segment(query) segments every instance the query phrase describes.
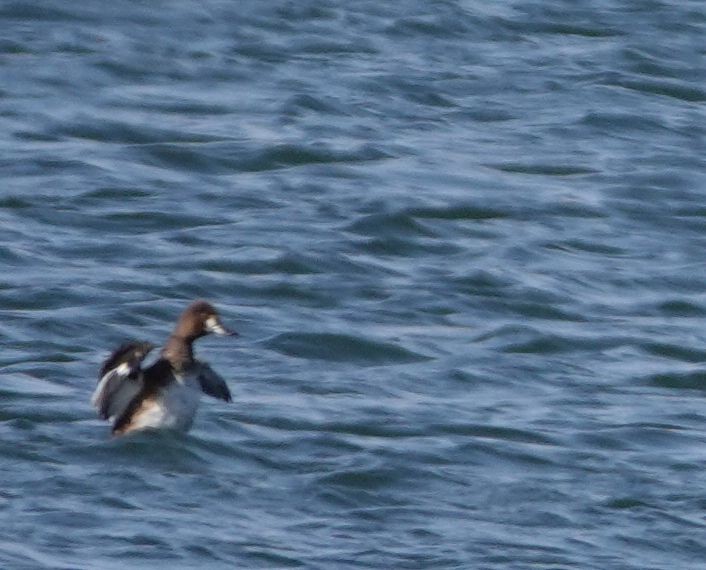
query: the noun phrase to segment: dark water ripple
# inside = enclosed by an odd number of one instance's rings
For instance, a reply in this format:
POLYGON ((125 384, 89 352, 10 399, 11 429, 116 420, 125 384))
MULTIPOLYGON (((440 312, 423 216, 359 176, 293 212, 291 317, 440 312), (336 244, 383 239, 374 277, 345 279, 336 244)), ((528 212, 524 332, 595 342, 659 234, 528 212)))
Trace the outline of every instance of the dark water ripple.
POLYGON ((0 4, 0 176, 0 336, 1 567, 9 568, 295 568, 697 569, 706 558, 705 347, 706 284, 705 67, 706 8, 699 2, 461 2, 341 3, 334 0, 262 3, 90 2, 0 4), (149 434, 113 441, 88 405, 96 371, 110 347, 127 337, 161 340, 188 299, 210 298, 242 335, 234 342, 205 339, 198 349, 230 381, 234 403, 204 402, 190 435, 149 434))

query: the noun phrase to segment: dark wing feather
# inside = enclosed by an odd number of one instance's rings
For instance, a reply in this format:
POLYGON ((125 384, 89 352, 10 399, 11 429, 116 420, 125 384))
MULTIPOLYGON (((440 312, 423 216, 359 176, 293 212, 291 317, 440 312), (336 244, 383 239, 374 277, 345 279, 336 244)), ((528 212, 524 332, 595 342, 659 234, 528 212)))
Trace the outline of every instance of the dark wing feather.
POLYGON ((121 345, 106 359, 101 368, 99 381, 92 397, 92 403, 96 407, 101 418, 106 419, 122 414, 130 402, 142 387, 142 372, 140 366, 143 360, 153 347, 150 343, 142 342, 129 342, 121 345))
POLYGON ((153 396, 167 383, 172 379, 172 368, 169 362, 163 358, 161 358, 145 370, 140 373, 140 380, 139 388, 127 404, 117 416, 112 427, 113 434, 121 433, 127 427, 133 419, 134 414, 138 411, 145 400, 153 396))
POLYGON ((100 379, 110 371, 119 367, 120 365, 125 363, 129 365, 132 371, 138 370, 142 361, 155 346, 148 342, 129 341, 122 344, 104 361, 100 371, 100 379))
POLYGON ((204 363, 199 363, 200 367, 198 378, 202 391, 208 395, 228 402, 232 401, 231 393, 223 378, 219 375, 208 365, 204 363))

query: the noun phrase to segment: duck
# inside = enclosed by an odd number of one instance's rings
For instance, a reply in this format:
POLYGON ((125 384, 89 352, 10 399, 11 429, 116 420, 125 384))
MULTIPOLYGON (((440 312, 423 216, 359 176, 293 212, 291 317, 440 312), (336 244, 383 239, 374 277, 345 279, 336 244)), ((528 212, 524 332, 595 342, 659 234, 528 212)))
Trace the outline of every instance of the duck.
POLYGON ((227 402, 232 402, 231 393, 224 379, 207 364, 195 358, 193 344, 196 340, 209 334, 225 336, 237 336, 236 332, 225 328, 216 309, 208 301, 198 300, 191 303, 182 313, 171 335, 163 347, 159 356, 151 365, 145 366, 144 361, 155 347, 153 343, 141 341, 129 341, 118 346, 102 364, 99 374, 99 379, 91 400, 101 419, 112 421, 112 436, 122 436, 133 432, 150 429, 169 430, 185 433, 192 427, 202 393, 227 402))

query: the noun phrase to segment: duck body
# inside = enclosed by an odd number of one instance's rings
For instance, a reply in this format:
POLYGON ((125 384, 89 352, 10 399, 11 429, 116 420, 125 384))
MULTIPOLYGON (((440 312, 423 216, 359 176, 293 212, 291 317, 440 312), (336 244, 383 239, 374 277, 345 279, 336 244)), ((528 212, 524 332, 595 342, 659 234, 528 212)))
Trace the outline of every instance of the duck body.
POLYGON ((209 365, 194 358, 192 345, 196 339, 212 332, 223 335, 233 335, 222 324, 214 308, 206 302, 197 301, 186 309, 156 362, 143 370, 142 362, 153 347, 150 343, 132 342, 123 344, 110 355, 101 368, 101 377, 92 399, 101 419, 113 419, 112 431, 115 436, 146 429, 165 429, 187 432, 192 426, 202 393, 230 402, 231 395, 226 383, 209 365))
POLYGON ((130 405, 116 420, 113 427, 113 433, 122 434, 132 431, 150 428, 155 429, 167 429, 186 432, 191 428, 203 392, 230 403, 231 396, 226 384, 207 364, 195 360, 187 369, 177 370, 173 369, 167 360, 160 359, 151 367, 145 370, 143 381, 146 387, 139 397, 133 399, 130 405))

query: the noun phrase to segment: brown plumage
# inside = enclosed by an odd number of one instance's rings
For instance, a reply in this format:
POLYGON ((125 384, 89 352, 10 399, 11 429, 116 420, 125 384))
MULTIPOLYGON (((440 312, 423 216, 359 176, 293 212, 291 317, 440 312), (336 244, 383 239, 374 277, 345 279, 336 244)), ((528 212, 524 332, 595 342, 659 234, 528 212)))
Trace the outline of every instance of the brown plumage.
POLYGON ((233 335, 237 334, 224 327, 215 308, 206 301, 195 301, 183 312, 157 361, 146 369, 141 368, 141 362, 152 347, 150 343, 133 342, 122 345, 107 359, 101 369, 101 378, 92 399, 102 418, 114 417, 113 433, 119 435, 147 427, 156 428, 164 427, 185 431, 189 429, 198 404, 198 394, 202 392, 225 401, 231 401, 231 394, 225 382, 206 364, 194 359, 193 342, 206 334, 233 335))

